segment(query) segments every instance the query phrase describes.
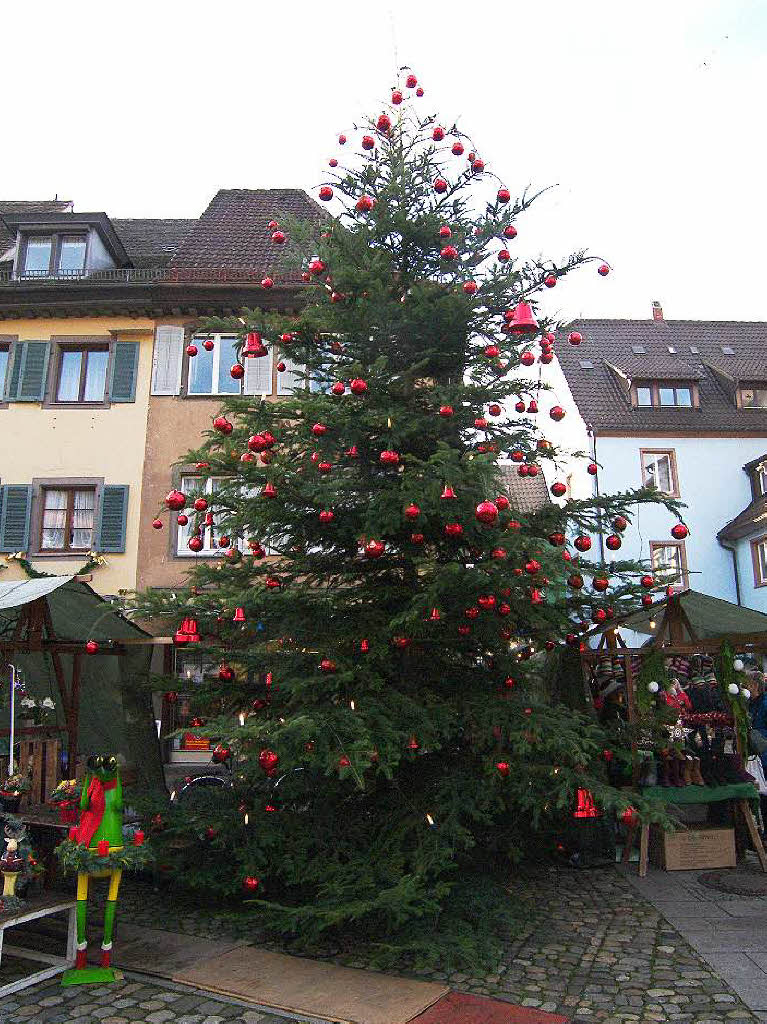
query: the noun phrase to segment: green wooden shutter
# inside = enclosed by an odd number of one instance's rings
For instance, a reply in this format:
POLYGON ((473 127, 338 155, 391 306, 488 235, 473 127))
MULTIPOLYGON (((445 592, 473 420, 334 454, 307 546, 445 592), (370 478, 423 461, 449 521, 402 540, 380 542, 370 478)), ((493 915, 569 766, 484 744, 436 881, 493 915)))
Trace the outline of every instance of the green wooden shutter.
POLYGON ((97 535, 96 550, 100 552, 110 553, 120 553, 125 551, 125 542, 129 487, 128 485, 105 485, 102 490, 99 522, 97 535))
POLYGON ((136 380, 139 351, 139 343, 135 341, 116 341, 114 348, 110 384, 110 398, 112 402, 135 402, 136 380))
POLYGON ((50 343, 41 341, 16 342, 14 349, 14 356, 7 396, 9 401, 19 401, 40 402, 44 399, 47 372, 50 352, 50 343))
POLYGON ((32 494, 32 485, 5 485, 0 490, 0 551, 13 553, 27 550, 29 542, 29 529, 32 494))

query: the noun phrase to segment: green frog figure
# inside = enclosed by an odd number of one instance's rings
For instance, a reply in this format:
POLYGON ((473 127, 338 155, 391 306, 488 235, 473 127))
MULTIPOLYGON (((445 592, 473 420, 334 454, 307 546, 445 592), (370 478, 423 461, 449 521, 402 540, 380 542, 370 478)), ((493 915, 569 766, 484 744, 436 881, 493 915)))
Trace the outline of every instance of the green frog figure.
MULTIPOLYGON (((77 877, 77 948, 75 968, 65 973, 62 980, 65 985, 115 980, 114 972, 110 966, 115 909, 122 872, 119 868, 108 868, 95 871, 79 871, 77 877), (89 877, 110 877, 106 906, 101 953, 101 967, 87 968, 87 949, 86 926, 89 877)), ((80 804, 80 823, 69 835, 74 841, 102 857, 123 849, 123 799, 117 757, 93 755, 88 760, 80 804)))

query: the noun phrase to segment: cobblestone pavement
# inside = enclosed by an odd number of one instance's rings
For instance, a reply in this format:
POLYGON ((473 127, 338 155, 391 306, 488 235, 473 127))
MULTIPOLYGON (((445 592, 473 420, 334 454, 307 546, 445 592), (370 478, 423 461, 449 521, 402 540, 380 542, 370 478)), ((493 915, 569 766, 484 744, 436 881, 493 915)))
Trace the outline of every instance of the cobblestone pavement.
MULTIPOLYGON (((524 932, 510 939, 493 973, 476 977, 466 973, 447 974, 428 970, 409 971, 403 964, 400 973, 447 982, 455 989, 498 997, 512 1002, 589 1021, 622 1024, 654 1024, 667 1021, 688 1024, 750 1024, 767 1019, 767 1015, 753 1014, 729 987, 650 903, 646 902, 620 872, 610 867, 599 870, 544 870, 518 878, 510 888, 537 910, 524 932)), ((219 939, 226 934, 226 923, 174 894, 172 900, 133 882, 121 892, 121 913, 132 922, 219 939)), ((222 1020, 258 1021, 242 1015, 241 1007, 222 1017, 223 1011, 198 1009, 189 1012, 205 1016, 180 1018, 194 1024, 217 1024, 222 1020)), ((106 1024, 123 1024, 121 1015, 94 1016, 82 1020, 100 1019, 106 1024)), ((67 1017, 35 1017, 33 1012, 18 1020, 61 1022, 67 1017)), ((130 1016, 130 1020, 163 1024, 160 1018, 130 1016)), ((348 958, 339 962, 363 968, 361 960, 348 958)), ((78 998, 90 1001, 91 992, 78 998)))
POLYGON ((126 974, 124 980, 103 986, 62 988, 58 977, 0 999, 0 1020, 5 1024, 118 1024, 296 1024, 296 1020, 215 998, 206 993, 150 981, 142 977, 126 974))

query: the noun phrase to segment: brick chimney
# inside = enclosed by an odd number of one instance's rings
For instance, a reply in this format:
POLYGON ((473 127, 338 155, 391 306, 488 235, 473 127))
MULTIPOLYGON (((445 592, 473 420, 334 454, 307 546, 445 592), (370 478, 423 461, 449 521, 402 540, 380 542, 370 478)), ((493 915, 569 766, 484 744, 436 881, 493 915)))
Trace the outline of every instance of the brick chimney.
POLYGON ((664 321, 663 309, 659 301, 652 301, 652 313, 654 321, 664 321))

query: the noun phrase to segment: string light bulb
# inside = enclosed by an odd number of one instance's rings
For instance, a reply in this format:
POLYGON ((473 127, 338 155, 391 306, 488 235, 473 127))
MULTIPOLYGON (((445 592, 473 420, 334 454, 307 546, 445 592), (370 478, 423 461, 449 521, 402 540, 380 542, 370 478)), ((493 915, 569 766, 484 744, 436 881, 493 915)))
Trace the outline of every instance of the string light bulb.
POLYGON ((239 723, 240 727, 244 726, 245 722, 245 713, 241 711, 239 714, 239 723))
POLYGON ((431 814, 427 812, 425 816, 427 822, 429 826, 433 827, 435 823, 433 818, 431 814))
POLYGON ((649 628, 652 630, 656 629, 655 628, 656 624, 654 617, 649 619, 649 628))

